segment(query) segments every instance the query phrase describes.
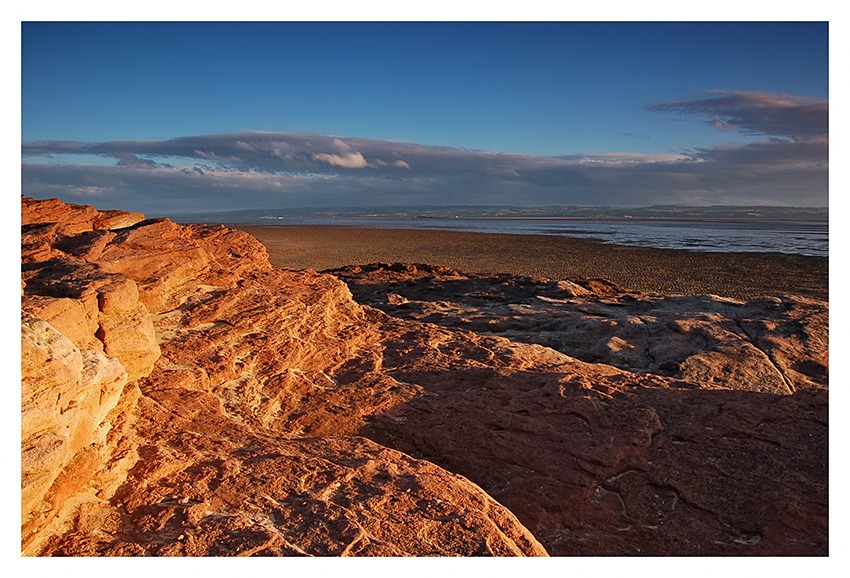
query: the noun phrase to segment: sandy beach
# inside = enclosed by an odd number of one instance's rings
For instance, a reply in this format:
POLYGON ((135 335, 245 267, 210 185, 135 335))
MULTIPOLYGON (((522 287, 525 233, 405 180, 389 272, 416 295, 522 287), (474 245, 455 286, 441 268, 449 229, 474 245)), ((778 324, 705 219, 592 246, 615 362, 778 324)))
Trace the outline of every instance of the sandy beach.
POLYGON ((620 246, 575 238, 535 235, 487 234, 449 231, 372 229, 336 227, 268 227, 238 226, 258 239, 268 248, 272 265, 286 268, 323 270, 354 264, 407 262, 446 266, 470 273, 501 273, 558 279, 581 277, 608 279, 630 290, 668 294, 693 294, 708 293, 740 299, 788 294, 828 300, 828 258, 758 253, 708 253, 620 246))

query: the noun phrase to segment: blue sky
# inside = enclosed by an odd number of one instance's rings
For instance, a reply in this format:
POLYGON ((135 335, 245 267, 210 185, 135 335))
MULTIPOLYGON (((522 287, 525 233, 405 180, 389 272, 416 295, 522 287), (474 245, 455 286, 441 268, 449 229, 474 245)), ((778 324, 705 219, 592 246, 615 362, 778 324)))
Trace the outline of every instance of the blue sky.
POLYGON ((828 199, 829 32, 827 23, 703 23, 699 22, 383 23, 23 23, 21 31, 21 83, 22 193, 147 212, 290 206, 458 204, 764 204, 826 206, 828 199))

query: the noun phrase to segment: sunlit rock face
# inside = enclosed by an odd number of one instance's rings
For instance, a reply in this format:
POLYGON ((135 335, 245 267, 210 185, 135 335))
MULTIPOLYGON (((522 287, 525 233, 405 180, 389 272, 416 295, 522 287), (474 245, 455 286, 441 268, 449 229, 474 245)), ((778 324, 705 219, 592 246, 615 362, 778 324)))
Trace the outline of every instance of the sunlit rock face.
POLYGON ((272 268, 262 244, 246 234, 222 227, 192 226, 46 201, 22 200, 22 549, 26 555, 441 555, 825 555, 828 549, 826 304, 781 297, 742 304, 713 297, 681 299, 627 293, 607 282, 474 278, 455 271, 406 265, 352 268, 330 274, 272 268))
POLYGON ((313 393, 334 390, 335 373, 348 364, 360 364, 360 353, 376 348, 383 337, 343 284, 332 276, 271 269, 263 246, 248 235, 220 227, 181 226, 166 220, 145 221, 132 215, 103 214, 93 209, 24 199, 22 213, 22 457, 22 549, 29 555, 248 555, 252 554, 373 555, 546 555, 546 551, 514 515, 469 480, 356 435, 366 416, 410 398, 391 378, 372 371, 357 399, 340 399, 313 413, 301 409, 324 402, 313 393), (325 430, 331 437, 308 435, 312 429, 325 430))
POLYGON ((107 440, 111 424, 107 418, 117 405, 127 380, 127 373, 119 361, 91 348, 81 349, 47 322, 24 314, 22 321, 21 351, 22 355, 22 536, 25 545, 38 538, 39 532, 45 529, 64 508, 65 502, 86 491, 90 478, 100 466, 110 458, 107 440))

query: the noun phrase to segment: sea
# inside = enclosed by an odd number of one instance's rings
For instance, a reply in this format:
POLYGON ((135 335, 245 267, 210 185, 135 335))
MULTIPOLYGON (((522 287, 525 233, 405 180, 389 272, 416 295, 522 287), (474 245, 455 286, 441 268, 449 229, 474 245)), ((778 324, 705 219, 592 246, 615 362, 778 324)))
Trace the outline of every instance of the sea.
POLYGON ((769 252, 828 257, 828 221, 773 221, 757 220, 745 221, 601 219, 480 219, 460 218, 442 219, 367 218, 309 218, 283 217, 279 218, 252 219, 236 224, 266 226, 338 226, 347 227, 457 231, 487 233, 547 235, 592 239, 612 244, 669 249, 680 249, 704 252, 769 252))
POLYGON ((781 208, 750 210, 740 207, 695 209, 679 207, 654 207, 628 211, 639 215, 609 216, 621 214, 609 208, 595 212, 605 216, 582 216, 590 211, 559 209, 556 217, 533 214, 542 210, 459 208, 454 215, 451 208, 420 210, 406 208, 402 210, 305 210, 247 211, 184 219, 188 221, 215 221, 230 225, 246 225, 280 227, 319 226, 455 231, 527 235, 552 235, 596 240, 605 243, 633 246, 706 252, 747 252, 776 253, 828 257, 829 247, 829 227, 826 209, 789 209, 781 208), (800 214, 805 218, 792 218, 800 214))

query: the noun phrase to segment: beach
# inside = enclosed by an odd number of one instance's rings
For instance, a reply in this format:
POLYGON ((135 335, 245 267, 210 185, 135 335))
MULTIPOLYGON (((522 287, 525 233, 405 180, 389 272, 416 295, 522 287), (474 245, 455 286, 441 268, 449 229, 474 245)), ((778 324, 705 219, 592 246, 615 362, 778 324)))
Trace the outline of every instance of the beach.
POLYGON ((356 264, 404 262, 446 266, 466 273, 489 274, 508 274, 555 279, 588 278, 604 278, 632 291, 666 294, 712 294, 739 299, 786 294, 828 300, 828 258, 768 253, 714 253, 632 247, 561 236, 470 233, 453 231, 382 229, 317 226, 277 227, 237 226, 261 241, 267 247, 272 265, 285 268, 323 270, 356 264))

